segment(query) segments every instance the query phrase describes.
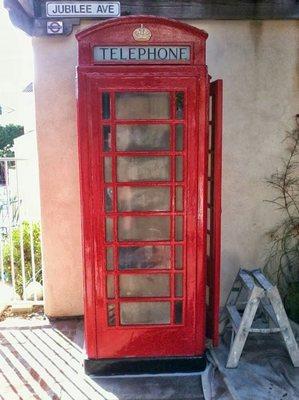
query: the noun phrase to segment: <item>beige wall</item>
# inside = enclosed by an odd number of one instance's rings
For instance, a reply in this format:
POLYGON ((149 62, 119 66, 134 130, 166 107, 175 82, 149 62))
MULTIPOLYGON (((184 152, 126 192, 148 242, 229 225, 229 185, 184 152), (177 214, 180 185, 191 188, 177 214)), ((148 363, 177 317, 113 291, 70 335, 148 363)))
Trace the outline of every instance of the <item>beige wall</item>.
MULTIPOLYGON (((215 78, 224 78, 223 185, 222 278, 222 298, 224 299, 239 265, 248 266, 262 265, 266 250, 266 232, 274 223, 278 216, 264 200, 271 197, 271 193, 264 183, 265 178, 276 169, 283 154, 283 134, 292 124, 292 116, 299 112, 299 23, 295 21, 205 21, 191 23, 207 31, 210 35, 207 43, 209 72, 215 78)), ((68 37, 34 38, 33 42, 35 58, 35 70, 36 110, 40 171, 43 239, 46 287, 46 311, 51 317, 82 314, 82 270, 76 122, 76 94, 75 73, 77 46, 75 38, 72 34, 68 37)))

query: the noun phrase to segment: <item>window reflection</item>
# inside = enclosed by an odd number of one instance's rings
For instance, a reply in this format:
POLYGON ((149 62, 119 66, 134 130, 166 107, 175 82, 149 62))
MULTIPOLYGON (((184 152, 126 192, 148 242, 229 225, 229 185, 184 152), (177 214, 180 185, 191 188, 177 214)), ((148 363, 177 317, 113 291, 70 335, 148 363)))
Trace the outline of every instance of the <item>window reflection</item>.
POLYGON ((105 188, 105 209, 107 212, 111 212, 112 211, 113 203, 113 189, 109 187, 107 188, 105 188))
POLYGON ((114 326, 116 325, 115 310, 115 305, 113 303, 109 303, 107 307, 107 314, 108 326, 114 326))
POLYGON ((115 297, 114 292, 115 292, 114 283, 114 276, 112 275, 108 275, 107 278, 107 296, 109 299, 113 299, 115 297))
POLYGON ((109 217, 107 217, 106 220, 106 241, 111 242, 113 239, 113 219, 109 217))
POLYGON ((118 211, 169 211, 170 207, 170 187, 122 187, 117 189, 118 197, 117 203, 118 205, 118 211))
POLYGON ((125 325, 134 324, 166 324, 170 323, 170 302, 122 302, 120 305, 120 314, 121 324, 125 325))
POLYGON ((108 93, 102 93, 102 118, 105 119, 109 119, 110 117, 110 94, 108 93))
POLYGON ((118 217, 118 230, 119 240, 124 241, 129 241, 138 240, 143 241, 166 240, 170 240, 170 217, 166 216, 153 216, 149 217, 118 217))
POLYGON ((133 246, 131 247, 119 247, 119 269, 136 269, 140 268, 165 269, 170 269, 170 246, 133 246))
POLYGON ((113 267, 113 248, 111 247, 107 247, 106 250, 106 268, 107 270, 111 270, 115 269, 113 267))
POLYGON ((117 125, 116 130, 116 145, 118 151, 141 151, 164 150, 170 150, 170 126, 165 124, 160 124, 158 125, 117 125))
POLYGON ((163 92, 128 92, 126 93, 116 93, 116 117, 119 119, 166 119, 170 117, 170 100, 169 93, 163 92))
POLYGON ((184 117, 184 92, 177 92, 176 95, 176 118, 179 119, 183 119, 184 117))
POLYGON ((112 182, 112 161, 111 157, 104 157, 104 172, 105 182, 112 182))
POLYGON ((175 268, 178 269, 182 269, 183 267, 183 247, 182 245, 179 245, 175 246, 175 268))
POLYGON ((103 125, 103 150, 106 152, 111 151, 111 131, 110 126, 103 125))
POLYGON ((183 157, 181 156, 177 156, 176 159, 176 181, 180 181, 179 182, 183 180, 183 157))
POLYGON ((174 320, 175 324, 181 324, 183 319, 183 302, 181 301, 175 301, 174 314, 174 320))
POLYGON ((183 276, 184 275, 176 273, 178 274, 175 274, 175 296, 178 297, 182 297, 183 293, 183 276))
POLYGON ((135 275, 127 274, 123 274, 119 276, 120 297, 168 297, 170 294, 170 289, 169 274, 142 274, 135 275))
POLYGON ((157 156, 155 157, 117 157, 117 178, 119 182, 140 181, 168 181, 170 178, 170 157, 164 156, 157 156))
POLYGON ((182 241, 183 239, 183 217, 181 216, 176 216, 175 219, 175 237, 177 241, 182 241))
POLYGON ((176 207, 176 211, 182 211, 183 209, 183 188, 179 186, 177 187, 176 188, 176 197, 175 201, 176 207))
POLYGON ((177 151, 182 151, 183 149, 183 132, 184 126, 181 124, 177 124, 175 128, 175 129, 176 140, 175 147, 177 151))

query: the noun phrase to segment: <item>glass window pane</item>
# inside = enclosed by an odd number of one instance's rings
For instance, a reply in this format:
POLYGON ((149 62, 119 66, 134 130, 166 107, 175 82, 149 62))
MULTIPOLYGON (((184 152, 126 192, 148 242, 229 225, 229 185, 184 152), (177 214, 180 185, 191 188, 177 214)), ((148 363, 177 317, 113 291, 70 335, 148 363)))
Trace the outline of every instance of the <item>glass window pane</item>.
POLYGON ((105 119, 109 119, 110 117, 110 94, 108 93, 102 93, 102 118, 105 119))
POLYGON ((113 303, 109 303, 107 307, 107 312, 108 326, 114 326, 116 325, 115 310, 115 305, 113 303))
POLYGON ((181 274, 175 274, 175 296, 178 297, 182 297, 183 295, 183 275, 181 274))
POLYGON ((170 126, 165 124, 161 125, 117 125, 116 130, 116 144, 117 150, 122 151, 140 151, 163 150, 170 150, 170 126))
POLYGON ((110 126, 105 126, 107 125, 103 126, 103 149, 105 152, 110 151, 111 151, 111 131, 110 126))
POLYGON ((116 118, 121 119, 165 119, 169 118, 170 114, 170 104, 169 93, 163 92, 132 92, 128 93, 116 93, 116 118))
POLYGON ((134 240, 139 241, 170 240, 170 217, 166 216, 152 216, 150 217, 119 217, 118 222, 118 233, 120 241, 129 241, 134 240))
POLYGON ((184 126, 181 124, 177 124, 175 128, 175 130, 176 142, 175 147, 177 151, 182 151, 183 149, 183 132, 184 126))
POLYGON ((213 115, 213 98, 211 95, 209 98, 209 121, 212 121, 213 115))
POLYGON ((107 212, 111 212, 112 211, 113 199, 113 189, 111 188, 105 188, 105 209, 107 212))
POLYGON ((136 324, 170 324, 170 302, 122 302, 120 305, 120 314, 121 324, 125 325, 136 324))
POLYGON ((183 302, 181 301, 175 301, 174 314, 175 324, 180 324, 182 323, 183 311, 183 302))
POLYGON ((117 202, 118 206, 118 211, 170 211, 170 187, 119 187, 118 190, 118 198, 117 202))
POLYGON ((179 119, 183 119, 184 117, 184 92, 177 92, 176 95, 176 118, 179 119))
POLYGON ((138 274, 132 275, 127 274, 123 275, 120 275, 120 281, 119 285, 120 289, 120 297, 168 297, 170 294, 170 290, 169 275, 163 274, 160 275, 156 274, 138 274))
POLYGON ((119 269, 140 269, 144 268, 163 269, 170 269, 170 246, 134 246, 132 247, 119 247, 119 269))
POLYGON ((182 269, 183 267, 183 246, 179 245, 175 247, 175 269, 182 269))
POLYGON ((210 289, 208 285, 206 285, 206 305, 209 306, 210 306, 210 289))
POLYGON ((176 181, 182 181, 183 179, 183 157, 181 156, 177 156, 176 159, 176 181))
POLYGON ((211 210, 208 206, 207 211, 207 229, 210 230, 211 228, 211 210))
POLYGON ((112 182, 112 161, 111 157, 105 157, 104 160, 104 172, 105 182, 112 182))
POLYGON ((168 181, 170 178, 170 157, 164 156, 158 156, 154 157, 117 157, 117 180, 121 182, 132 181, 168 181))
POLYGON ((114 269, 113 264, 114 264, 113 261, 113 248, 111 247, 107 247, 106 250, 106 269, 108 270, 112 270, 114 269))
POLYGON ((113 219, 109 217, 107 217, 106 220, 106 241, 111 242, 113 239, 113 219))
POLYGON ((107 275, 107 298, 112 299, 115 297, 115 296, 114 291, 115 293, 114 282, 114 276, 112 275, 107 275))
POLYGON ((176 211, 182 211, 183 209, 183 188, 181 187, 176 187, 176 198, 175 202, 176 206, 176 211))
POLYGON ((211 243, 210 236, 211 235, 207 234, 207 240, 206 238, 207 242, 207 256, 210 256, 211 254, 211 243))
POLYGON ((212 126, 210 122, 209 124, 209 130, 208 147, 209 151, 213 151, 214 144, 213 143, 213 124, 212 126))
POLYGON ((175 219, 175 237, 177 241, 182 241, 183 239, 183 217, 181 216, 176 216, 175 219))
POLYGON ((207 196, 207 200, 208 204, 211 204, 212 196, 212 188, 211 181, 208 181, 207 196))
POLYGON ((209 154, 208 159, 208 177, 211 177, 212 175, 212 159, 211 154, 209 154))

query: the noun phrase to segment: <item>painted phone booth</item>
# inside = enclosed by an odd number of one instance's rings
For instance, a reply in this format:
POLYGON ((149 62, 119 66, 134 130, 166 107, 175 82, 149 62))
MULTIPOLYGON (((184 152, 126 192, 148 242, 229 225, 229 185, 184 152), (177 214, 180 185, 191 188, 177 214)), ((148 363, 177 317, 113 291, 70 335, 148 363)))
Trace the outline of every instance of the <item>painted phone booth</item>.
POLYGON ((218 338, 220 236, 222 81, 210 82, 205 59, 206 32, 182 23, 158 17, 134 16, 110 20, 87 29, 77 35, 79 47, 78 88, 78 120, 84 263, 85 267, 85 334, 87 358, 85 362, 86 372, 103 374, 196 371, 203 369, 206 334, 217 344, 218 338))

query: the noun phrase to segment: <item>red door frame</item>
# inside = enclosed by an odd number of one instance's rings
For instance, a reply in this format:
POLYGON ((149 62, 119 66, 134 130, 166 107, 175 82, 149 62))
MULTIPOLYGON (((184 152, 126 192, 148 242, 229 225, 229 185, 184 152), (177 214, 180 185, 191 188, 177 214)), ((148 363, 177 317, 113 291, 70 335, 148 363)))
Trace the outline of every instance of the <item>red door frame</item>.
MULTIPOLYGON (((172 354, 170 347, 164 355, 193 354, 200 354, 204 351, 205 331, 205 323, 203 317, 205 313, 206 267, 206 241, 207 207, 206 195, 207 181, 207 138, 206 134, 208 101, 208 78, 205 63, 205 47, 206 33, 188 25, 162 18, 152 17, 125 17, 98 24, 78 34, 79 48, 78 89, 78 137, 80 169, 82 216, 84 268, 85 306, 85 336, 87 353, 89 358, 105 357, 105 351, 99 353, 99 336, 100 328, 97 322, 97 305, 100 298, 104 296, 100 273, 101 262, 98 256, 99 236, 96 227, 97 216, 95 210, 92 193, 99 169, 98 161, 95 157, 93 149, 100 144, 95 140, 94 127, 97 122, 95 113, 90 113, 91 109, 96 110, 98 105, 90 102, 94 92, 94 82, 104 76, 109 80, 117 82, 128 77, 143 77, 145 86, 153 78, 164 80, 173 79, 170 86, 174 87, 176 81, 187 78, 196 80, 196 106, 198 114, 198 132, 201 139, 198 148, 198 165, 192 172, 194 178, 202 189, 198 197, 197 239, 195 245, 197 253, 196 284, 196 299, 194 305, 196 332, 196 339, 192 349, 182 346, 180 351, 175 350, 172 354), (95 44, 107 45, 136 44, 132 37, 132 31, 141 24, 145 24, 152 31, 152 37, 149 44, 187 44, 191 46, 191 52, 192 56, 189 65, 96 65, 92 59, 92 49, 95 44), (196 175, 197 168, 202 172, 196 175)), ((148 346, 145 355, 152 355, 150 346, 148 346)), ((126 356, 121 350, 115 357, 126 356)), ((195 115, 192 123, 196 123, 195 115)), ((102 81, 103 87, 106 82, 102 81)))

